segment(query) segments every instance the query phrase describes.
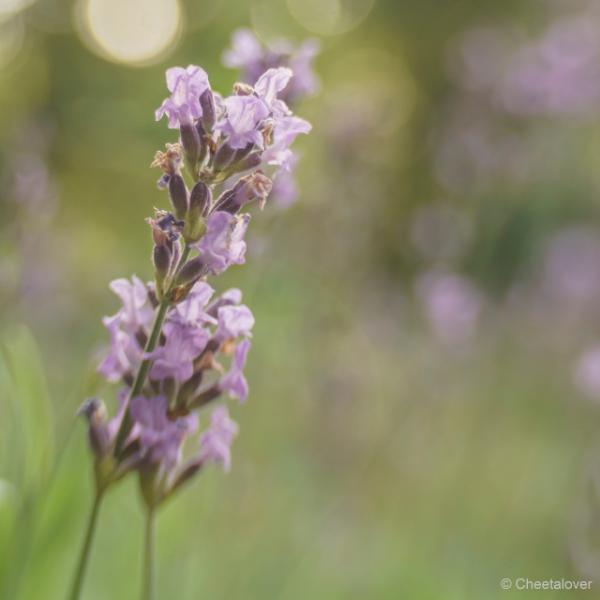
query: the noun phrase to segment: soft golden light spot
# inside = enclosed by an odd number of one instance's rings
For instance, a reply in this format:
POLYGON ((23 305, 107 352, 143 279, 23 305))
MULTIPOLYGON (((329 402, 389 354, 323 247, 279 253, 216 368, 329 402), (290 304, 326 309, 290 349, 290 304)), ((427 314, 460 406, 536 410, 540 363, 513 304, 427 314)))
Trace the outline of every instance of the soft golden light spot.
POLYGON ((367 17, 373 7, 375 0, 287 0, 288 9, 292 15, 303 27, 312 32, 323 35, 327 35, 343 33, 355 28, 367 17))
POLYGON ((181 7, 177 0, 98 0, 79 0, 76 16, 80 33, 84 41, 92 50, 109 60, 140 66, 161 60, 175 47, 180 33, 181 23, 181 7))

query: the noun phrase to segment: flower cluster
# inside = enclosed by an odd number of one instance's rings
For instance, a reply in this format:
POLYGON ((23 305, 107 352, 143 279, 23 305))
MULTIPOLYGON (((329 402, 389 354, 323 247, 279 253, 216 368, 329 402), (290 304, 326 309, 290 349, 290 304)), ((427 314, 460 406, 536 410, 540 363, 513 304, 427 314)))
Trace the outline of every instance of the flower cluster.
POLYGON ((119 311, 103 320, 111 342, 98 370, 108 381, 121 384, 119 412, 110 420, 100 399, 89 399, 80 410, 88 418, 90 443, 94 454, 98 490, 102 490, 131 471, 139 473, 142 495, 149 509, 154 509, 209 462, 230 469, 230 446, 238 429, 223 404, 214 409, 207 428, 199 433, 198 411, 226 395, 242 403, 249 397, 244 370, 255 319, 236 288, 217 294, 206 280, 244 262, 246 253, 245 235, 251 216, 244 211, 255 201, 262 209, 273 189, 273 179, 281 169, 290 169, 296 159, 290 148, 297 136, 311 130, 310 123, 294 115, 285 100, 294 74, 288 66, 268 67, 253 84, 237 83, 231 95, 224 97, 212 90, 206 71, 196 65, 168 69, 165 80, 170 93, 156 111, 156 120, 166 117, 169 128, 179 129, 179 140, 156 153, 152 165, 162 170, 157 186, 168 192, 172 210, 157 210, 148 220, 153 242, 154 282, 146 283, 136 277, 114 280, 110 287, 122 302, 119 311), (184 453, 184 441, 196 437, 197 450, 184 453))
MULTIPOLYGON (((319 88, 319 80, 314 71, 312 63, 319 51, 319 43, 311 38, 296 47, 286 40, 279 40, 269 45, 263 45, 249 29, 240 29, 233 33, 231 47, 223 54, 223 62, 228 67, 240 69, 243 81, 259 89, 261 79, 265 70, 287 68, 294 74, 279 91, 278 96, 289 106, 293 106, 304 98, 315 94, 319 88)), ((287 207, 297 199, 298 190, 293 173, 298 163, 298 156, 289 149, 285 142, 286 136, 291 135, 299 125, 289 120, 285 127, 274 133, 277 137, 276 146, 272 151, 271 157, 279 157, 283 168, 279 170, 273 179, 272 197, 279 206, 287 207)))

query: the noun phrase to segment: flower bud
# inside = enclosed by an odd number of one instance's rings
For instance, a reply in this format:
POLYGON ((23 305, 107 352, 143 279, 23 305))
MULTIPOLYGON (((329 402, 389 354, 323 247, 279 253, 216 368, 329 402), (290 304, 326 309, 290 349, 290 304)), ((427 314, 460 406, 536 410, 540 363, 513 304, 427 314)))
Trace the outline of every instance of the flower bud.
POLYGON ((182 267, 177 276, 176 283, 178 285, 185 285, 193 282, 206 273, 206 268, 204 263, 199 256, 187 262, 183 267, 182 267))
POLYGON ((232 162, 234 158, 237 151, 228 144, 224 142, 218 149, 215 155, 213 165, 215 171, 222 171, 229 166, 232 162))
POLYGON ((195 372, 193 376, 182 385, 179 391, 176 402, 176 406, 180 408, 186 406, 187 402, 197 390, 203 378, 203 372, 204 371, 200 370, 195 372))
POLYGON ((185 239, 189 244, 199 240, 205 232, 205 226, 203 216, 205 216, 211 203, 211 194, 210 190, 206 184, 202 182, 198 182, 192 189, 190 196, 188 212, 183 233, 185 239))
POLYGON ((197 458, 189 461, 177 475, 170 487, 166 495, 171 496, 176 491, 193 478, 198 471, 203 467, 204 461, 197 458))
POLYGON ((262 161, 262 155, 258 152, 253 152, 245 157, 236 164, 236 171, 240 172, 256 168, 260 165, 262 161))
POLYGON ((107 417, 105 405, 100 399, 94 397, 86 400, 77 411, 77 416, 82 415, 86 417, 88 421, 88 433, 90 445, 93 453, 97 459, 103 457, 109 452, 110 446, 110 438, 106 421, 107 417))
POLYGON ((182 176, 178 174, 175 174, 170 177, 169 184, 169 192, 171 203, 173 207, 175 215, 178 219, 184 219, 188 208, 188 193, 182 176))
POLYGON ((181 144, 184 150, 187 162, 190 168, 194 171, 200 155, 201 147, 201 140, 197 128, 192 124, 180 124, 180 134, 181 144))
POLYGON ((214 210, 228 212, 234 215, 242 206, 258 199, 261 210, 272 188, 272 181, 265 174, 260 171, 256 171, 240 179, 233 188, 223 193, 216 202, 214 210))
POLYGON ((206 132, 211 132, 216 121, 216 112, 214 98, 212 91, 207 88, 200 97, 200 105, 202 109, 202 115, 201 122, 206 132))
POLYGON ((198 182, 192 189, 190 196, 190 203, 189 212, 191 213, 197 211, 199 215, 206 216, 212 200, 210 188, 204 182, 198 182))
POLYGON ((155 277, 157 289, 160 295, 162 295, 163 288, 163 284, 169 272, 172 254, 171 251, 167 245, 155 245, 153 249, 153 261, 155 269, 155 277))

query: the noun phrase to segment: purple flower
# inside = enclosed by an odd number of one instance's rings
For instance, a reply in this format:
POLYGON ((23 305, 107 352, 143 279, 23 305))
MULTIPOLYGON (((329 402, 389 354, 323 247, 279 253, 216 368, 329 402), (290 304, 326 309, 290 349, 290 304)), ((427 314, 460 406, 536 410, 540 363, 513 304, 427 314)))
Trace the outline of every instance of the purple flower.
POLYGON ((272 115, 278 117, 290 114, 290 110, 282 99, 278 99, 278 95, 285 89, 293 75, 292 71, 288 68, 281 67, 277 68, 269 69, 259 78, 254 87, 255 92, 265 104, 272 115))
POLYGON ((238 431, 238 427, 236 423, 229 418, 229 414, 227 408, 223 406, 219 406, 213 410, 211 417, 211 422, 209 428, 201 435, 200 440, 201 449, 199 458, 203 462, 211 462, 222 465, 225 472, 230 471, 231 457, 230 448, 234 437, 238 431))
MULTIPOLYGON (((260 43, 254 34, 248 29, 237 29, 233 34, 231 48, 223 54, 223 62, 227 67, 234 68, 242 68, 246 69, 251 68, 256 64, 260 64, 262 70, 263 49, 260 43)), ((254 81, 249 81, 249 83, 254 83, 254 81)))
POLYGON ((218 317, 218 310, 223 306, 236 305, 241 303, 242 297, 242 292, 237 288, 232 288, 225 291, 219 296, 208 306, 207 311, 210 316, 214 318, 218 317))
POLYGON ((249 222, 249 215, 233 215, 218 210, 207 219, 207 231, 198 244, 199 255, 213 274, 218 275, 228 268, 232 264, 244 264, 245 258, 246 244, 243 239, 249 222))
POLYGON ((305 96, 313 94, 318 90, 319 82, 313 70, 312 64, 314 57, 319 53, 319 43, 315 40, 309 39, 296 48, 286 40, 279 40, 267 46, 263 46, 254 34, 248 29, 238 29, 232 36, 231 48, 223 54, 223 63, 228 67, 242 69, 243 79, 248 83, 254 85, 267 68, 289 67, 294 75, 279 92, 280 98, 287 102, 293 102, 305 96))
POLYGON ((299 98, 315 94, 319 88, 319 80, 314 71, 312 66, 312 62, 320 50, 320 46, 317 40, 309 39, 304 42, 292 55, 289 62, 289 66, 293 72, 293 77, 285 91, 285 97, 286 101, 291 102, 295 101, 299 98))
POLYGON ((417 292, 423 301, 426 314, 434 333, 442 342, 450 345, 469 341, 474 335, 478 325, 483 303, 481 295, 468 280, 456 274, 439 272, 434 271, 421 276, 417 283, 417 292))
POLYGON ((180 382, 184 382, 192 377, 194 370, 193 361, 203 350, 210 337, 209 332, 201 327, 192 327, 175 322, 169 322, 164 325, 165 343, 157 348, 151 353, 146 356, 154 361, 150 373, 150 379, 159 380, 171 377, 180 382))
POLYGON ((215 323, 215 319, 208 314, 206 307, 209 301, 214 293, 214 289, 206 282, 199 281, 194 286, 187 296, 184 301, 178 304, 169 316, 169 321, 192 327, 200 326, 205 323, 215 323))
POLYGON ((163 465, 168 470, 177 464, 181 457, 181 447, 185 437, 197 429, 197 416, 193 414, 173 420, 170 420, 167 414, 167 399, 163 396, 157 396, 149 398, 138 396, 132 399, 130 406, 131 415, 139 427, 140 444, 143 452, 151 463, 163 465))
POLYGON ((263 155, 263 159, 270 164, 284 166, 284 168, 290 168, 293 163, 293 152, 288 148, 299 134, 306 134, 310 132, 312 128, 311 124, 305 120, 295 116, 284 116, 276 120, 272 137, 272 142, 263 155))
POLYGON ((103 322, 109 333, 110 339, 110 346, 107 354, 98 367, 98 372, 104 376, 109 382, 116 382, 128 374, 133 374, 137 369, 142 360, 143 351, 134 334, 120 328, 119 316, 118 314, 112 317, 104 317, 103 322))
POLYGON ((251 344, 249 340, 244 340, 237 345, 229 372, 223 376, 219 382, 219 387, 222 392, 227 392, 232 397, 236 398, 242 403, 246 401, 249 391, 247 382, 244 376, 243 371, 246 361, 248 352, 251 344))
POLYGON ((274 201, 276 205, 282 208, 286 208, 295 202, 298 198, 299 192, 293 173, 297 163, 297 155, 293 153, 288 158, 286 164, 287 168, 278 170, 273 179, 273 183, 270 198, 274 201))
POLYGON ((218 327, 215 336, 220 342, 231 338, 246 337, 250 337, 255 321, 251 311, 246 305, 229 305, 218 308, 218 327))
POLYGON ((150 304, 148 297, 148 291, 146 286, 138 277, 133 276, 131 282, 123 278, 111 281, 109 288, 120 298, 123 305, 119 312, 115 316, 121 326, 128 331, 134 333, 151 325, 154 315, 154 310, 150 304))
MULTIPOLYGON (((123 417, 125 411, 128 394, 128 389, 123 389, 118 394, 118 407, 117 414, 111 419, 107 418, 106 408, 103 402, 97 398, 90 398, 83 403, 77 412, 78 415, 82 415, 86 417, 88 421, 88 431, 90 444, 93 452, 97 458, 101 458, 107 455, 110 451, 123 417)), ((129 438, 130 440, 138 435, 135 426, 130 433, 129 438)))
POLYGON ((245 96, 229 96, 223 100, 225 113, 215 126, 216 130, 227 136, 227 144, 234 149, 241 149, 251 144, 255 144, 258 148, 263 148, 263 135, 257 126, 269 115, 269 110, 259 98, 251 95, 245 96))
POLYGON ((163 101, 162 105, 156 110, 155 117, 158 122, 166 113, 168 119, 169 128, 175 129, 182 125, 188 125, 203 115, 199 97, 210 88, 207 73, 201 68, 191 64, 187 68, 177 67, 170 68, 166 72, 166 80, 171 96, 163 101))
POLYGON ((600 401, 600 346, 596 345, 585 352, 579 359, 575 367, 574 374, 574 382, 579 391, 589 398, 596 401, 600 401))

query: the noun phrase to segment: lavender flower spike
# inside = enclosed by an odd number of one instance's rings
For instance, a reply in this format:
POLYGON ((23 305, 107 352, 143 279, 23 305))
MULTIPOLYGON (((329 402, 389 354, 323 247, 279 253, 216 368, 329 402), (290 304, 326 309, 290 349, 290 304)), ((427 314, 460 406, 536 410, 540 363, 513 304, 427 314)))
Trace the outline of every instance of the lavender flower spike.
POLYGON ((110 337, 110 347, 98 369, 109 382, 120 382, 119 408, 110 420, 102 402, 94 398, 85 403, 80 411, 87 419, 96 482, 95 497, 69 599, 79 600, 100 502, 108 488, 129 473, 136 472, 146 510, 144 557, 144 598, 151 598, 153 589, 152 560, 155 510, 208 464, 215 463, 229 471, 231 460, 231 444, 238 428, 223 405, 229 396, 244 404, 249 391, 244 372, 255 320, 248 306, 241 305, 241 290, 230 289, 213 298, 214 288, 206 280, 245 262, 246 248, 245 236, 251 215, 239 211, 265 206, 279 172, 289 175, 295 160, 290 147, 297 135, 310 131, 310 124, 292 114, 284 99, 294 75, 288 64, 263 64, 252 84, 235 84, 232 95, 224 97, 212 92, 206 72, 198 66, 174 67, 165 72, 169 95, 155 113, 156 121, 167 116, 169 128, 179 130, 179 143, 167 144, 165 152, 157 152, 152 165, 163 170, 158 189, 168 189, 170 210, 155 209, 154 217, 147 220, 152 230, 152 268, 155 282, 145 283, 136 277, 112 281, 111 289, 121 300, 119 311, 103 320, 110 337), (200 411, 220 400, 221 404, 212 411, 209 428, 200 435, 200 450, 182 465, 185 440, 196 431, 200 411))
POLYGON ((172 95, 165 99, 154 115, 157 121, 167 114, 169 128, 175 129, 183 125, 193 125, 193 120, 202 117, 202 108, 200 102, 200 96, 210 88, 207 74, 202 68, 191 64, 187 68, 175 67, 168 69, 166 73, 167 86, 172 95))

